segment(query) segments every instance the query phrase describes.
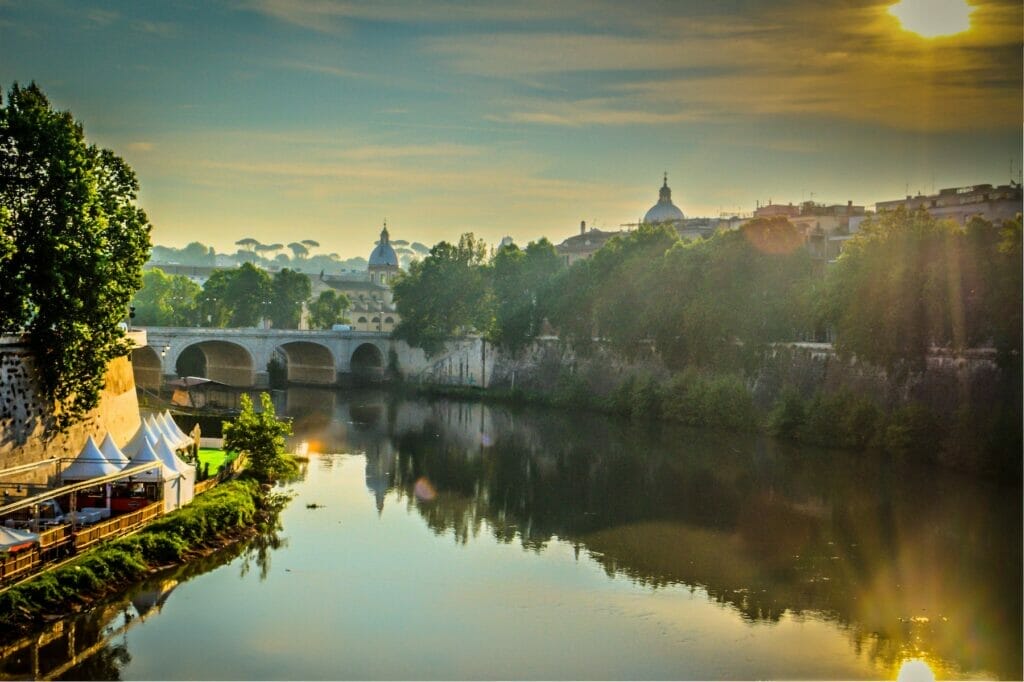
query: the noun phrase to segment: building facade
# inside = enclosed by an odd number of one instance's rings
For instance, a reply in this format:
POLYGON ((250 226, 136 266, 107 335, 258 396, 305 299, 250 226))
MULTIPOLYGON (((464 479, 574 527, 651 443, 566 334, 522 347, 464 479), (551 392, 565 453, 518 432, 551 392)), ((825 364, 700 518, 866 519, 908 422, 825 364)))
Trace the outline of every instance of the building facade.
POLYGON ((1018 183, 1012 181, 1007 185, 994 187, 990 184, 982 184, 963 187, 941 189, 937 194, 908 196, 904 199, 876 202, 877 212, 889 211, 901 208, 908 210, 924 209, 935 218, 950 219, 961 225, 966 225, 972 218, 977 217, 996 223, 1015 219, 1022 211, 1022 186, 1018 183))

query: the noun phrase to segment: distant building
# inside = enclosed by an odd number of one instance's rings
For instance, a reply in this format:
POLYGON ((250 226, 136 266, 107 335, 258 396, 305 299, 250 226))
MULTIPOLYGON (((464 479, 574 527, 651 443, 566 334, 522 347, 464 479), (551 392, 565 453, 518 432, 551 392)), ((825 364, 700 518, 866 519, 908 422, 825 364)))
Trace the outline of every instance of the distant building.
POLYGON ((685 219, 683 212, 672 202, 671 195, 671 190, 667 184, 667 173, 664 173, 663 185, 659 191, 659 198, 656 204, 647 211, 643 219, 643 223, 648 224, 664 224, 679 228, 685 219))
MULTIPOLYGON (((624 225, 623 227, 634 227, 643 224, 668 226, 677 231, 681 239, 688 240, 707 238, 719 231, 737 229, 748 219, 734 215, 723 215, 718 218, 687 218, 679 207, 673 203, 666 173, 663 177, 663 184, 659 191, 658 201, 645 214, 640 222, 624 225)), ((605 231, 593 228, 587 229, 585 222, 581 222, 579 234, 568 238, 556 246, 556 251, 566 265, 571 265, 576 261, 589 258, 614 236, 624 234, 625 230, 605 231)))
POLYGON ((322 275, 313 281, 312 299, 318 297, 321 292, 329 289, 343 294, 352 302, 347 314, 354 331, 369 331, 392 332, 400 319, 394 304, 390 285, 400 271, 397 256, 390 242, 389 234, 385 223, 378 242, 370 253, 366 274, 338 275, 322 275))
POLYGON ((754 218, 766 218, 783 217, 799 229, 803 235, 808 251, 817 259, 831 261, 838 257, 844 242, 859 229, 859 225, 868 215, 864 206, 854 205, 852 201, 842 204, 825 205, 808 201, 796 206, 791 203, 784 205, 770 203, 757 208, 754 213, 754 218))
POLYGON ((586 222, 581 220, 580 227, 580 233, 566 239, 555 247, 558 255, 566 265, 570 266, 577 261, 588 259, 610 239, 615 236, 625 232, 621 230, 615 231, 605 231, 593 228, 587 229, 586 222))
POLYGON ((370 255, 368 261, 368 271, 371 282, 385 285, 391 282, 394 277, 399 271, 399 264, 397 255, 390 242, 386 221, 380 235, 380 239, 370 255))
POLYGON ((908 196, 904 199, 876 202, 876 211, 881 212, 895 210, 901 207, 911 211, 922 207, 935 218, 950 219, 961 225, 965 225, 975 216, 997 223, 1007 220, 1014 220, 1022 211, 1022 189, 1020 184, 1012 181, 1008 184, 995 187, 989 184, 982 184, 963 187, 941 189, 937 194, 927 195, 908 196))

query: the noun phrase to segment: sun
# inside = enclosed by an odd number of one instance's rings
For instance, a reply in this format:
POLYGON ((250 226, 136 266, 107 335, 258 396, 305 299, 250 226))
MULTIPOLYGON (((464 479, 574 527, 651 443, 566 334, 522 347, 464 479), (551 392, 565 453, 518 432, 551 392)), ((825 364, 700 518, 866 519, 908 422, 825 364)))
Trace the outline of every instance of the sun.
POLYGON ((919 35, 925 38, 935 38, 953 35, 967 31, 971 28, 970 16, 974 9, 964 0, 901 0, 889 8, 889 12, 897 18, 905 30, 919 35))

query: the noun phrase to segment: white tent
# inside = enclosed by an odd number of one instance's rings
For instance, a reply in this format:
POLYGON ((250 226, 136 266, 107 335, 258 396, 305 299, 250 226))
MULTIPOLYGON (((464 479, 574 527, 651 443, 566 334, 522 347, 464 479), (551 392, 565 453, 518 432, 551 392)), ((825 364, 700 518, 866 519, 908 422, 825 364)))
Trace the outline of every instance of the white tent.
POLYGON ((100 451, 105 458, 112 463, 119 469, 123 469, 129 460, 127 456, 116 445, 109 431, 99 447, 100 451))
POLYGON ((14 529, 0 526, 0 553, 13 552, 28 548, 38 543, 38 534, 32 533, 27 531, 14 529))
POLYGON ((140 451, 144 441, 149 443, 151 446, 155 444, 158 436, 144 419, 139 428, 130 440, 121 450, 129 459, 133 459, 140 451))
POLYGON ((182 430, 177 424, 168 410, 166 410, 159 416, 163 419, 170 429, 172 433, 176 434, 181 438, 187 440, 188 444, 191 445, 193 440, 191 436, 182 430))
POLYGON ((183 448, 187 445, 184 441, 171 431, 168 426, 154 415, 151 415, 147 418, 147 422, 159 439, 161 435, 165 437, 173 449, 183 448))
POLYGON ((175 498, 175 509, 191 502, 194 496, 195 468, 182 460, 176 455, 167 438, 159 439, 153 450, 169 469, 180 475, 176 482, 174 493, 175 498))
POLYGON ((162 483, 164 510, 169 512, 177 507, 178 489, 176 482, 184 475, 170 469, 156 453, 153 447, 148 440, 143 439, 139 452, 130 459, 129 466, 135 466, 143 464, 155 463, 160 465, 152 469, 132 476, 130 480, 137 482, 151 483, 155 482, 162 483))
POLYGON ((65 483, 72 481, 84 481, 99 477, 117 473, 121 470, 106 458, 96 445, 90 435, 81 451, 74 461, 61 472, 60 479, 65 483))

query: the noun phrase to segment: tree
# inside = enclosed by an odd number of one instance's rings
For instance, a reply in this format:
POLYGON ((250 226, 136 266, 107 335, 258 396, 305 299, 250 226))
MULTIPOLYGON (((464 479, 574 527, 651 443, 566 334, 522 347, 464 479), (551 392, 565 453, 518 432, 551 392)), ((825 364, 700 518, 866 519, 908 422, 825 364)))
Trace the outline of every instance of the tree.
POLYGON ((0 333, 26 333, 35 356, 41 394, 57 405, 56 426, 61 429, 83 416, 98 403, 108 361, 127 353, 130 348, 118 324, 126 318, 128 303, 141 283, 141 269, 148 256, 150 226, 144 212, 134 204, 139 186, 133 170, 111 151, 87 144, 81 125, 67 112, 55 112, 41 90, 34 83, 24 89, 15 84, 9 92, 6 107, 0 100, 0 284, 0 333))
POLYGON ((652 277, 648 303, 642 325, 651 330, 657 350, 671 367, 736 365, 751 361, 770 343, 796 340, 812 326, 808 299, 814 289, 811 260, 798 229, 783 218, 753 220, 737 231, 718 234, 709 239, 675 246, 662 258, 652 263, 652 277))
POLYGON ((227 327, 230 317, 230 311, 227 306, 226 299, 228 285, 231 280, 234 271, 228 270, 214 270, 203 286, 202 291, 198 296, 198 305, 201 325, 213 327, 227 327))
POLYGON ((494 343, 515 352, 529 344, 539 332, 544 318, 546 288, 552 280, 564 267, 553 246, 546 238, 535 242, 531 242, 524 251, 512 244, 500 248, 491 260, 491 266, 494 307, 494 323, 489 336, 494 343))
POLYGON ((198 311, 199 299, 202 289, 186 277, 179 275, 169 276, 157 267, 144 271, 142 288, 135 294, 134 303, 136 311, 135 323, 142 326, 190 326, 198 322, 198 311))
POLYGON ((938 221, 923 210, 909 212, 901 209, 880 214, 862 224, 859 234, 847 242, 836 264, 829 273, 826 293, 821 302, 824 318, 835 330, 837 351, 847 355, 854 355, 888 369, 902 366, 922 368, 932 345, 965 348, 967 336, 963 314, 964 308, 963 251, 964 231, 950 221, 938 221))
POLYGON ((241 247, 243 250, 252 252, 255 248, 261 242, 251 237, 246 237, 235 242, 235 245, 241 247))
POLYGON ((412 263, 408 272, 398 278, 393 286, 395 304, 403 320, 395 327, 394 336, 422 349, 429 355, 439 352, 450 338, 472 331, 482 332, 490 328, 493 316, 490 300, 485 244, 470 233, 461 236, 457 246, 443 241, 434 246, 426 258, 412 263))
POLYGON ((344 316, 346 311, 350 308, 351 304, 346 294, 340 294, 332 290, 322 292, 309 306, 309 319, 310 327, 314 329, 329 329, 335 324, 343 323, 348 321, 344 316))
POLYGON ((240 400, 241 411, 233 422, 223 422, 224 448, 228 451, 241 453, 245 452, 248 456, 248 469, 259 478, 263 480, 275 480, 278 476, 288 473, 294 466, 284 456, 284 438, 292 433, 290 422, 276 418, 273 403, 268 393, 261 393, 261 412, 256 412, 248 394, 242 393, 240 400))
POLYGON ((309 249, 304 244, 297 242, 288 243, 288 248, 292 251, 296 260, 300 260, 306 258, 309 254, 309 249))
POLYGON ((177 255, 179 261, 183 264, 197 266, 211 266, 215 264, 215 252, 209 247, 199 242, 190 242, 185 248, 180 250, 177 255))
POLYGON ((223 304, 229 312, 228 324, 233 327, 253 327, 268 315, 271 303, 271 280, 268 274, 249 263, 243 263, 238 269, 231 271, 223 295, 223 304))
POLYGON ((301 318, 303 304, 311 295, 311 282, 307 275, 285 268, 274 275, 271 285, 271 292, 270 317, 275 328, 282 329, 297 329, 301 318))

